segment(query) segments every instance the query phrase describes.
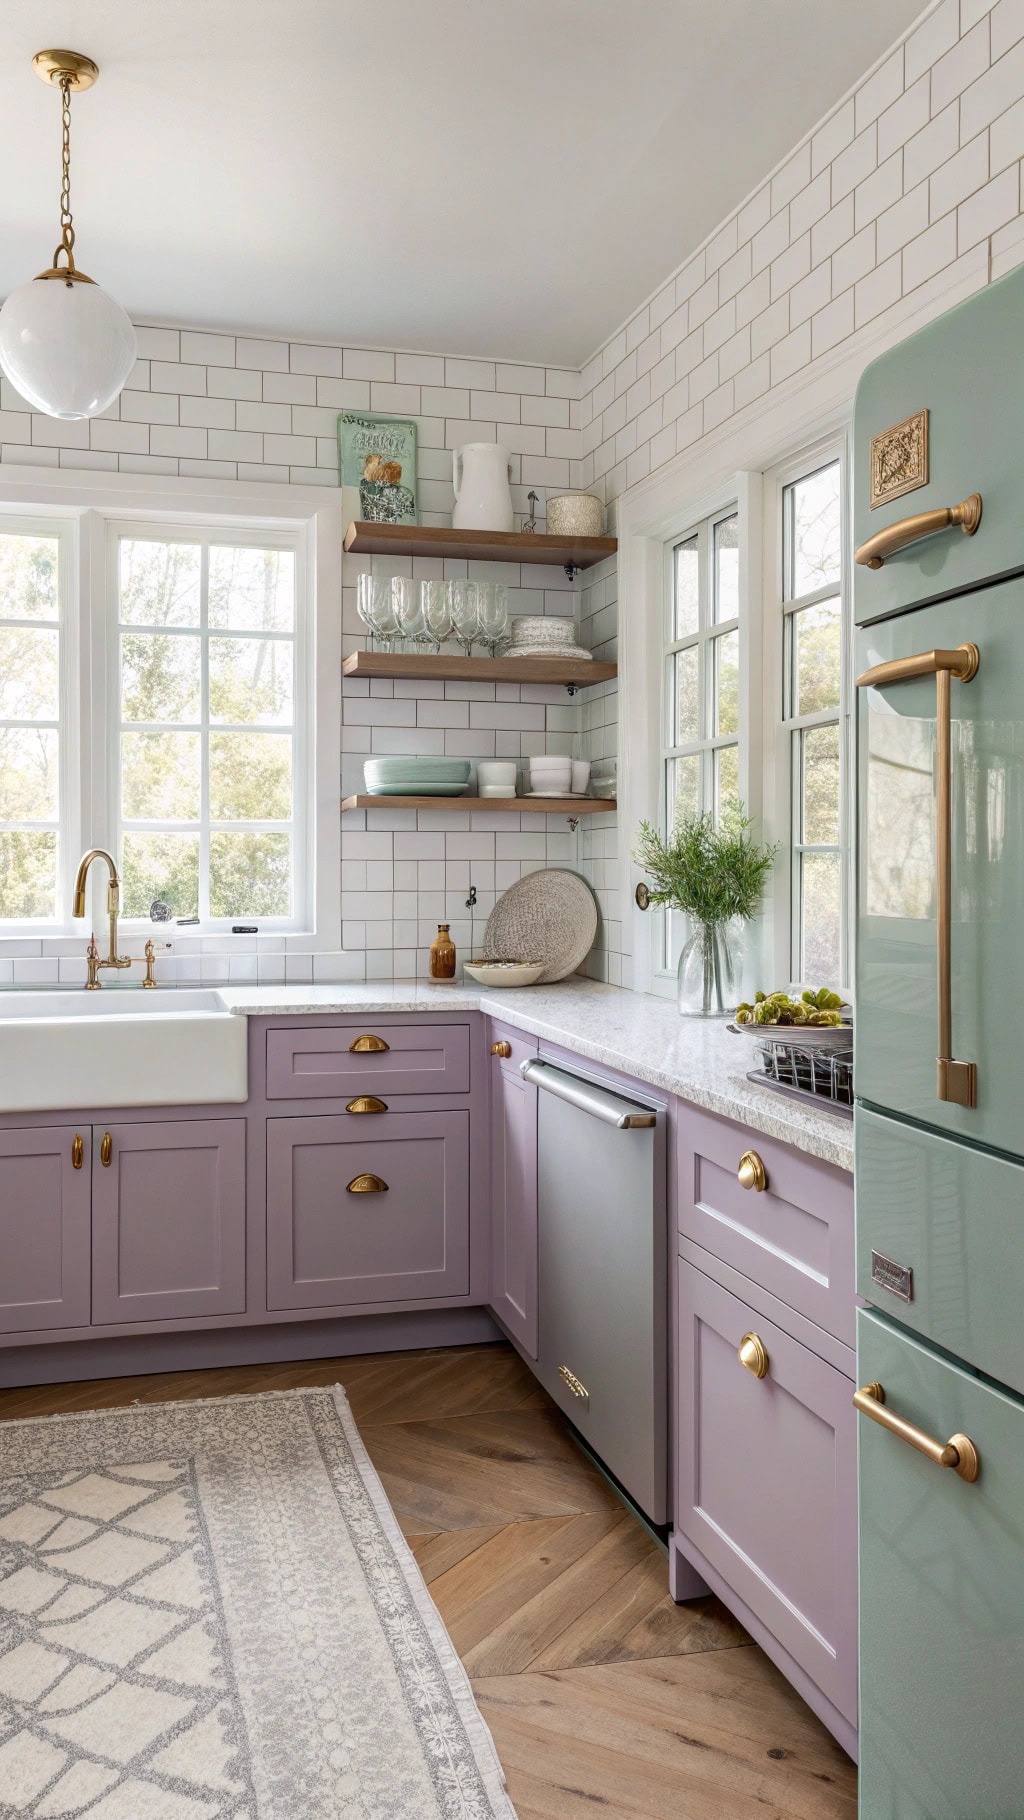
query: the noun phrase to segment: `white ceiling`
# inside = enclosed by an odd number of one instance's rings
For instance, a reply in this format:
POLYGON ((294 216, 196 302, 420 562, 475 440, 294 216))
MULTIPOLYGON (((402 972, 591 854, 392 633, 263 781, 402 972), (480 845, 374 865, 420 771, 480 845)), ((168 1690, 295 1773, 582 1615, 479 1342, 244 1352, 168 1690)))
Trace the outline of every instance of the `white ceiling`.
POLYGON ((80 263, 139 319, 351 343, 579 364, 812 126, 920 11, 921 0, 516 0, 90 0, 0 0, 0 167, 3 171, 0 295, 47 265, 58 235, 59 97, 35 78, 29 59, 42 46, 69 46, 92 55, 102 67, 98 87, 73 101, 73 193, 80 263))

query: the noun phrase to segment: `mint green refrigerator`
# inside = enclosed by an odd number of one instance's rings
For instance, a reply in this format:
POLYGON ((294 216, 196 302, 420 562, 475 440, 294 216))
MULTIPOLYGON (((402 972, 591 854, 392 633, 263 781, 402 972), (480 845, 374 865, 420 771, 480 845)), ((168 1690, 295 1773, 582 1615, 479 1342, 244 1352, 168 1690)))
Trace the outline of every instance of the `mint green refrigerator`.
POLYGON ((855 1115, 858 1326, 861 1814, 864 1820, 1020 1820, 1024 1813, 1024 941, 1024 267, 953 310, 872 364, 857 390, 854 445, 855 614, 858 721, 855 1115))

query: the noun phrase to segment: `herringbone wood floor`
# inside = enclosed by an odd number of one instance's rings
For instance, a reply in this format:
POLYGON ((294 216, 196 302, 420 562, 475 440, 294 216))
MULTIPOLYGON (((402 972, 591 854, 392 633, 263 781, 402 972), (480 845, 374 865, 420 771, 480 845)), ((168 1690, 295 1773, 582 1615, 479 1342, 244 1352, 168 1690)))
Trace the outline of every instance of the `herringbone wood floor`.
POLYGON ((572 1443, 563 1420, 510 1348, 483 1347, 108 1380, 0 1392, 0 1419, 174 1398, 239 1394, 342 1381, 366 1444, 460 1654, 496 1740, 521 1820, 702 1820, 856 1820, 856 1774, 852 1764, 755 1644, 714 1598, 677 1608, 668 1596, 666 1558, 572 1443))

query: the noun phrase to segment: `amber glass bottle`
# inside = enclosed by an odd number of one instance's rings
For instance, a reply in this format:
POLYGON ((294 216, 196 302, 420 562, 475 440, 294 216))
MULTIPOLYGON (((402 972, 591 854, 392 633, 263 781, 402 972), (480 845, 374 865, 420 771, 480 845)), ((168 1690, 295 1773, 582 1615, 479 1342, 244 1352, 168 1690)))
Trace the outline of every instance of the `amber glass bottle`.
POLYGON ((456 971, 456 947, 449 934, 449 924, 443 923, 438 925, 438 932, 431 946, 430 953, 430 976, 435 979, 453 979, 456 971))

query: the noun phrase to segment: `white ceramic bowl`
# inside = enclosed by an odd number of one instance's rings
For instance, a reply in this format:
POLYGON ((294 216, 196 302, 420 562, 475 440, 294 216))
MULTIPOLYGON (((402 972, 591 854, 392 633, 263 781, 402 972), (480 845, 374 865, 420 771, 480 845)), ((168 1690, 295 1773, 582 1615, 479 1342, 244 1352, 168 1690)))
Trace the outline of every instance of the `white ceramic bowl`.
POLYGON ((477 764, 477 776, 479 785, 513 785, 513 792, 516 781, 517 767, 515 761, 479 760, 477 764))
POLYGON ((516 797, 516 788, 514 783, 510 784, 483 784, 478 786, 478 793, 482 799, 507 799, 516 797))
POLYGON ((532 787, 545 783, 552 787, 570 789, 572 779, 572 760, 568 757, 560 758, 551 755, 529 760, 529 774, 532 787))
POLYGON ((524 646, 565 650, 576 646, 576 627, 574 618, 551 615, 521 615, 511 618, 511 650, 515 652, 524 646))
POLYGON ((513 960, 480 960, 474 963, 464 962, 464 972, 481 985, 511 988, 527 986, 536 982, 545 969, 545 963, 513 960))

